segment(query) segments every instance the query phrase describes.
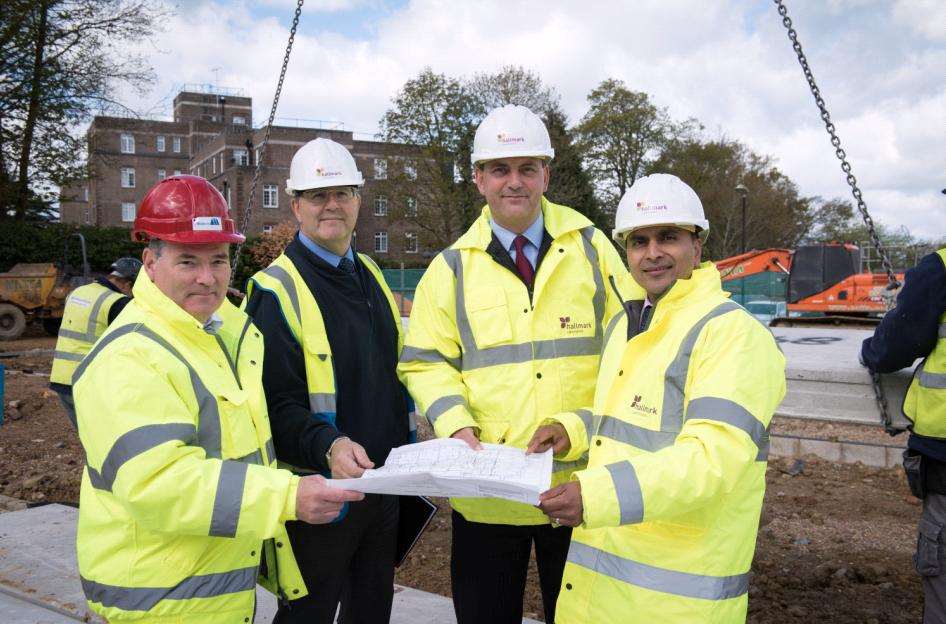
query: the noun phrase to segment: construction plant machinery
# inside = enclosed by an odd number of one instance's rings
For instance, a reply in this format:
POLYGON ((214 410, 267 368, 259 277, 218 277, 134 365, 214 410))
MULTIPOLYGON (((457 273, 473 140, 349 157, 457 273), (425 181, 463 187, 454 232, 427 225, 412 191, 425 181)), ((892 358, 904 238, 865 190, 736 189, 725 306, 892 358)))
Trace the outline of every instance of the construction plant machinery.
POLYGON ((57 335, 61 323, 65 302, 70 292, 76 287, 91 282, 90 269, 87 259, 85 240, 81 233, 75 233, 67 237, 62 261, 58 263, 17 263, 8 272, 0 273, 0 340, 13 340, 22 335, 29 321, 39 320, 48 334, 57 335), (69 264, 69 244, 74 237, 79 241, 82 265, 80 269, 69 264))
MULTIPOLYGON (((787 305, 788 316, 774 319, 771 325, 829 324, 876 325, 889 307, 889 303, 899 288, 890 289, 887 274, 861 272, 861 252, 859 246, 843 243, 800 246, 794 250, 775 248, 749 251, 717 262, 724 288, 743 304, 752 299, 785 300, 787 305)), ((896 274, 897 281, 902 284, 903 274, 896 274)))

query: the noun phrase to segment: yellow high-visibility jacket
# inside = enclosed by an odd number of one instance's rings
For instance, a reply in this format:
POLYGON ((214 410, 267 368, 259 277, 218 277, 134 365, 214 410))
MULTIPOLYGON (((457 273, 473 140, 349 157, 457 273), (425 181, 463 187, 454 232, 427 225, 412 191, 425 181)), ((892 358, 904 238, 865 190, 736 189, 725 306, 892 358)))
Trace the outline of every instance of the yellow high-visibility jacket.
POLYGON ((573 532, 556 614, 559 624, 590 623, 660 622, 666 624, 732 624, 745 621, 747 610, 747 577, 753 555, 764 490, 770 418, 785 394, 785 361, 770 331, 722 292, 719 273, 712 263, 705 263, 686 280, 678 280, 656 304, 649 328, 641 334, 637 329, 639 306, 629 305, 610 325, 594 399, 594 418, 590 437, 584 432, 573 440, 569 456, 588 452, 588 468, 573 475, 581 484, 584 523, 573 532))
POLYGON ((62 321, 55 348, 50 377, 50 382, 69 386, 72 382, 72 376, 76 368, 108 326, 108 316, 112 305, 123 298, 123 294, 113 291, 97 282, 93 282, 75 289, 70 294, 65 304, 62 321))
MULTIPOLYGON (((289 257, 282 253, 266 268, 253 275, 247 283, 247 291, 244 303, 248 302, 254 287, 270 292, 276 299, 290 330, 303 351, 310 408, 313 413, 334 423, 336 410, 336 385, 332 352, 321 311, 312 292, 289 257)), ((375 279, 388 300, 398 336, 398 353, 403 345, 403 332, 399 309, 378 265, 369 257, 359 253, 359 258, 375 279)), ((279 465, 299 474, 315 472, 280 461, 279 465)), ((411 423, 410 428, 413 432, 417 428, 411 423)))
MULTIPOLYGON (((606 322, 621 309, 620 291, 628 295, 632 282, 613 245, 586 217, 568 208, 541 200, 545 228, 553 242, 536 270, 532 299, 518 275, 496 262, 486 250, 492 239, 488 207, 460 239, 435 258, 418 285, 398 373, 439 437, 448 437, 464 427, 476 427, 482 441, 524 448, 537 428, 549 415, 591 404, 606 322)), ((547 523, 547 517, 530 505, 496 499, 450 499, 453 507, 469 521, 521 525, 547 523)), ((584 462, 556 462, 553 483, 566 481, 572 471, 584 462)), ((578 415, 564 423, 570 434, 586 427, 578 415)))
POLYGON ((79 433, 88 461, 82 478, 77 541, 78 564, 83 588, 91 609, 112 622, 207 624, 253 621, 257 577, 263 560, 261 584, 292 599, 307 594, 283 525, 294 518, 299 477, 276 467, 261 378, 264 341, 248 317, 226 300, 217 312, 223 324, 213 334, 163 294, 142 270, 134 286, 134 298, 77 369, 73 381, 79 433))
MULTIPOLYGON (((939 319, 938 339, 933 349, 916 371, 904 399, 903 410, 906 416, 913 421, 912 432, 923 436, 946 439, 946 312, 939 319)), ((936 251, 946 265, 946 248, 936 251)))

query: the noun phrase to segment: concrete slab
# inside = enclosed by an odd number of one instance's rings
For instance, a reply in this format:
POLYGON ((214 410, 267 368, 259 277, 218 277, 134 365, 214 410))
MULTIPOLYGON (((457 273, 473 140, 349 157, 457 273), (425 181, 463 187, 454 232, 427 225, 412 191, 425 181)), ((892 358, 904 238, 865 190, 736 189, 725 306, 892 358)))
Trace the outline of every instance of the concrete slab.
MULTIPOLYGON (((872 335, 873 331, 860 329, 776 327, 771 329, 786 358, 787 394, 776 413, 785 416, 829 420, 839 420, 869 424, 881 424, 881 418, 874 396, 870 374, 858 361, 862 341, 872 335)), ((905 428, 909 422, 901 410, 903 398, 912 378, 912 371, 906 370, 890 375, 882 375, 882 383, 890 412, 895 424, 905 428)))
MULTIPOLYGON (((0 622, 24 624, 68 624, 74 622, 104 622, 87 610, 78 575, 75 548, 77 509, 61 505, 54 504, 0 514, 0 622)), ((396 585, 391 624, 456 624, 452 602, 448 598, 396 585)), ((257 586, 257 613, 253 624, 271 624, 276 610, 275 597, 257 586)), ((538 624, 533 620, 525 619, 523 623, 538 624)))

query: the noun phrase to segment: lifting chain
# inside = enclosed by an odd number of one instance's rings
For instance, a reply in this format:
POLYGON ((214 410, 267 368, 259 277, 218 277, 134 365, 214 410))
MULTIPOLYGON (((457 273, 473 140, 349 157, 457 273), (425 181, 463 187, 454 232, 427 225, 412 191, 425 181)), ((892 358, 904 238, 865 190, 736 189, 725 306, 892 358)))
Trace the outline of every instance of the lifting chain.
POLYGON ((841 169, 846 175, 846 180, 857 203, 857 207, 868 230, 871 241, 880 255, 883 267, 887 275, 888 281, 888 290, 893 290, 900 285, 895 275, 887 252, 876 231, 874 223, 868 212, 867 207, 843 148, 818 87, 791 20, 788 16, 783 0, 773 0, 777 6, 778 11, 798 59, 827 131, 830 136, 830 141, 835 150, 835 154, 841 162, 841 169))
MULTIPOLYGON (((252 208, 252 204, 258 184, 267 147, 274 121, 276 112, 288 66, 289 60, 302 10, 304 0, 297 0, 295 11, 276 89, 264 136, 257 150, 256 164, 250 190, 246 200, 246 205, 243 213, 239 231, 245 234, 248 226, 252 208)), ((231 280, 235 279, 240 262, 243 243, 236 245, 231 272, 231 280)))
MULTIPOLYGON (((811 69, 796 32, 788 15, 783 0, 773 0, 777 6, 777 9, 797 57, 828 133, 837 158, 841 161, 841 169, 846 175, 846 180, 857 203, 857 207, 868 230, 871 241, 879 253, 888 281, 888 292, 895 289, 901 285, 895 275, 887 252, 879 238, 873 221, 868 211, 850 164, 846 158, 846 153, 842 147, 824 100, 816 83, 811 69)), ((870 372, 875 398, 885 430, 890 436, 901 432, 893 426, 880 374, 870 372)))

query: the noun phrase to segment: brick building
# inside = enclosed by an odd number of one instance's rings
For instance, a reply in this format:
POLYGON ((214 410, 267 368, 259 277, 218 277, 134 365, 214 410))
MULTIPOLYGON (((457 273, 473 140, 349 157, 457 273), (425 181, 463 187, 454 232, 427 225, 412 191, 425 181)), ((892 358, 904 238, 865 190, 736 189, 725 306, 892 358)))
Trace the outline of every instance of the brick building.
MULTIPOLYGON (((62 222, 107 226, 132 226, 136 208, 149 188, 159 180, 182 172, 200 175, 211 181, 227 199, 236 222, 241 224, 266 128, 252 128, 252 99, 230 89, 184 90, 174 98, 173 121, 95 116, 87 132, 89 177, 86 182, 61 189, 60 210, 62 222)), ((362 191, 362 205, 356 230, 357 248, 382 261, 421 264, 431 255, 421 248, 418 235, 410 225, 396 218, 397 212, 416 208, 411 197, 391 197, 381 188, 390 173, 415 177, 410 146, 356 139, 350 131, 304 127, 273 126, 246 228, 248 236, 263 233, 282 221, 293 219, 288 196, 284 190, 292 154, 305 143, 321 136, 339 142, 351 151, 366 181, 362 191)))

